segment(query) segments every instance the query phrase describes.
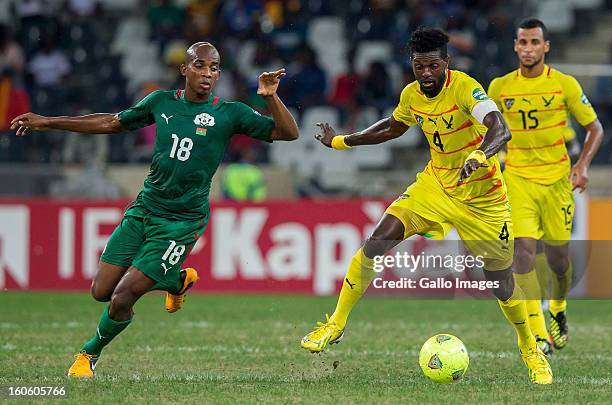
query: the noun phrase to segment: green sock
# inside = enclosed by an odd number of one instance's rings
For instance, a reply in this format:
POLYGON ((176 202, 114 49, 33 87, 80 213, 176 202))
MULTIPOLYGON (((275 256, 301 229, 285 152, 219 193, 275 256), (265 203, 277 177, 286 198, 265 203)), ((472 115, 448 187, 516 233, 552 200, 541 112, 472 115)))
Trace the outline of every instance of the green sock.
POLYGON ((125 329, 130 324, 131 319, 123 321, 116 321, 110 318, 109 313, 108 313, 110 305, 108 305, 105 309, 99 322, 96 332, 92 338, 82 346, 81 351, 91 355, 99 356, 103 348, 115 337, 125 329))

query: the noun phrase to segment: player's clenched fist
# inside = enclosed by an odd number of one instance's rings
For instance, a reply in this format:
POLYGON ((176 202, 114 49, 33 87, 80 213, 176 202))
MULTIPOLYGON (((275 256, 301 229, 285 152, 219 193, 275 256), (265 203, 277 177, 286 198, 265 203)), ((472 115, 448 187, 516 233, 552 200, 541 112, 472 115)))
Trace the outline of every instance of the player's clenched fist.
POLYGON ((475 159, 468 159, 465 163, 460 172, 459 179, 457 184, 459 185, 472 175, 478 168, 483 167, 489 167, 488 164, 479 162, 475 159))
POLYGON ((17 129, 16 134, 18 136, 23 136, 29 134, 33 130, 43 130, 48 129, 47 124, 46 117, 36 114, 29 112, 28 113, 20 115, 14 118, 11 122, 10 129, 13 130, 17 129))

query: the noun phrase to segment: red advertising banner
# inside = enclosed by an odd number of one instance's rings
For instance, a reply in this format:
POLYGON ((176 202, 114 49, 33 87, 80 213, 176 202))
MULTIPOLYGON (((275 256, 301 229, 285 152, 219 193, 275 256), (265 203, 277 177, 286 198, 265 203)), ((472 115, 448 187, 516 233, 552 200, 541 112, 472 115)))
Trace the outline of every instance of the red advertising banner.
MULTIPOLYGON (((273 202, 258 204, 221 203, 213 205, 209 225, 201 239, 197 242, 185 264, 197 268, 202 280, 194 288, 208 291, 229 292, 273 292, 331 294, 337 290, 352 256, 384 212, 386 205, 383 201, 350 200, 342 201, 312 201, 273 202)), ((97 270, 98 259, 111 233, 120 220, 129 201, 100 202, 96 201, 26 200, 0 200, 0 289, 63 289, 87 290, 97 270)))
MULTIPOLYGON (((260 203, 213 203, 210 221, 204 234, 193 248, 185 264, 198 270, 201 279, 194 289, 208 292, 291 293, 330 295, 340 290, 350 259, 383 215, 388 202, 380 200, 350 199, 352 200, 284 201, 260 203)), ((128 201, 16 200, 2 199, 0 203, 0 290, 88 290, 96 273, 99 258, 110 235, 121 219, 128 201)), ((403 269, 385 264, 383 268, 385 280, 415 283, 407 288, 379 288, 380 280, 375 282, 370 290, 386 293, 439 295, 443 291, 445 297, 457 289, 436 285, 432 287, 420 283, 458 277, 469 280, 480 280, 477 271, 466 271, 461 274, 441 272, 437 267, 448 268, 446 263, 441 266, 425 266, 426 272, 403 269)), ((444 241, 435 242, 418 236, 400 245, 402 250, 415 258, 431 255, 459 257, 465 253, 454 232, 444 241)), ((577 196, 573 240, 587 240, 588 202, 577 196)), ((575 296, 589 296, 587 285, 600 280, 600 266, 578 281, 572 291, 575 296)), ((586 260, 579 247, 574 259, 586 260)), ((478 288, 476 295, 484 293, 478 288)))

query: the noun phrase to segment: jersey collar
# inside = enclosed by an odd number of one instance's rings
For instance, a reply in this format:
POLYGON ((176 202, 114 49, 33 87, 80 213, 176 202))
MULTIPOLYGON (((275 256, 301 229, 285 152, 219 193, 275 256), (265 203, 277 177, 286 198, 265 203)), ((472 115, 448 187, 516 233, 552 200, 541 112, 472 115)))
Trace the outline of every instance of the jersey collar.
MULTIPOLYGON (((193 103, 196 104, 209 104, 216 105, 219 101, 219 97, 215 96, 211 93, 208 99, 205 103, 193 103)), ((176 90, 175 97, 177 100, 181 100, 186 102, 191 103, 191 102, 185 99, 185 91, 182 89, 176 90)))
POLYGON ((545 64, 543 72, 539 76, 531 78, 525 77, 521 74, 521 71, 520 66, 516 71, 516 78, 524 79, 528 80, 537 79, 544 77, 550 77, 551 73, 551 67, 545 64))

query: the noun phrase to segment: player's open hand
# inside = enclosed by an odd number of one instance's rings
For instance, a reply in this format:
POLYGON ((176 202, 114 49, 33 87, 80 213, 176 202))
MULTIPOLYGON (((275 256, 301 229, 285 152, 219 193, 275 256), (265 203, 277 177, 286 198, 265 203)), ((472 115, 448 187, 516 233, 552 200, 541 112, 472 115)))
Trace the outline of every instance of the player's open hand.
POLYGON ((460 185, 468 178, 478 169, 482 167, 489 167, 489 165, 485 163, 480 163, 474 159, 469 159, 465 164, 460 170, 459 179, 457 185, 460 185))
POLYGON ((273 72, 265 72, 260 75, 258 79, 258 87, 257 94, 263 96, 271 96, 275 94, 278 88, 280 82, 280 78, 286 75, 285 69, 280 69, 273 72))
POLYGON ((16 130, 16 136, 23 136, 28 135, 31 131, 36 130, 43 130, 47 129, 46 117, 29 112, 28 113, 20 115, 14 118, 11 122, 10 129, 12 130, 16 130))
POLYGON ((586 189, 589 181, 588 174, 588 169, 584 164, 576 163, 572 168, 570 172, 570 176, 569 177, 572 183, 572 191, 578 189, 580 193, 584 192, 586 189))
POLYGON ((317 123, 316 125, 321 128, 321 133, 317 133, 314 135, 315 139, 319 140, 322 144, 330 148, 332 147, 331 144, 333 138, 336 134, 335 130, 327 123, 317 123))

